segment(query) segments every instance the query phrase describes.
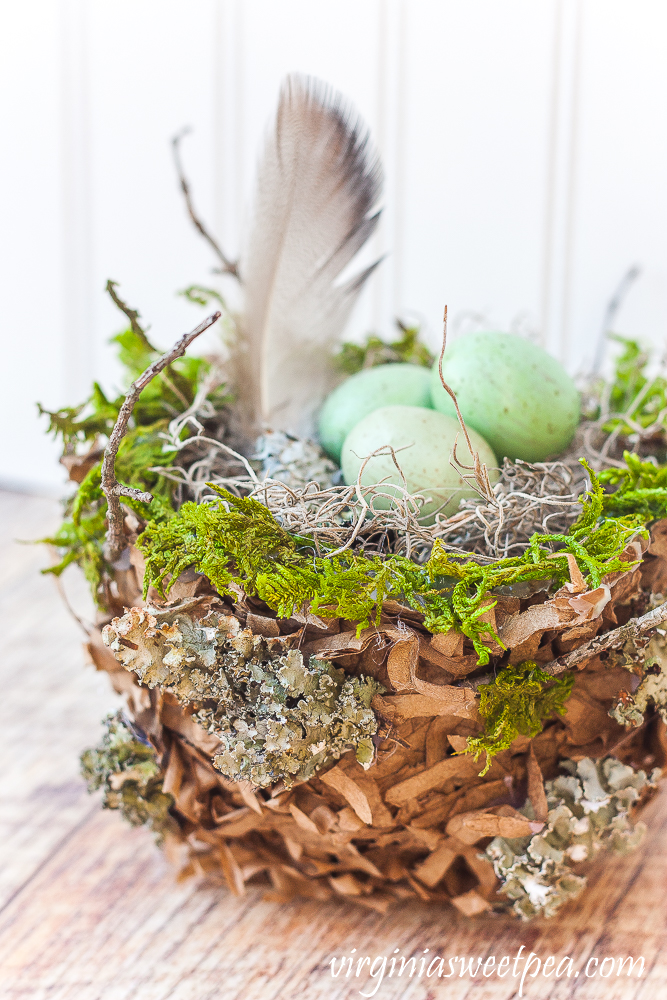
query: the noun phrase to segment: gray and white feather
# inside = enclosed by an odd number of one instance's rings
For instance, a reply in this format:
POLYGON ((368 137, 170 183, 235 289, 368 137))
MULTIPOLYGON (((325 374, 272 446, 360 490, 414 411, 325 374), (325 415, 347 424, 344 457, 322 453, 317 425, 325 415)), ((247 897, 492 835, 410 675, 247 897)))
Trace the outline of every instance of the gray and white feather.
POLYGON ((312 78, 292 75, 283 84, 274 128, 268 138, 259 167, 252 226, 240 269, 245 291, 245 314, 239 356, 241 400, 250 426, 259 431, 263 426, 304 436, 312 434, 315 412, 336 381, 331 358, 357 297, 378 261, 341 285, 335 282, 375 229, 380 213, 371 214, 381 192, 381 168, 377 155, 371 150, 368 129, 339 94, 312 78))

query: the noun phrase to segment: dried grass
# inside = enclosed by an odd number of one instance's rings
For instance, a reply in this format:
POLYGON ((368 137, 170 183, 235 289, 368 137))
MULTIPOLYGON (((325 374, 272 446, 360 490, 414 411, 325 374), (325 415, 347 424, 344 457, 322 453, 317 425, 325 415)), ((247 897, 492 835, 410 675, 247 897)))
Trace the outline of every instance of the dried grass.
POLYGON ((424 495, 410 493, 401 470, 399 454, 388 445, 365 458, 355 485, 323 485, 321 479, 332 480, 328 471, 318 480, 307 475, 312 464, 330 465, 315 444, 295 441, 307 458, 285 479, 263 474, 260 462, 247 457, 227 443, 235 437, 220 419, 219 440, 204 431, 203 421, 211 419, 203 391, 188 411, 172 421, 166 439, 167 448, 178 450, 183 461, 158 472, 179 484, 179 500, 192 499, 203 503, 216 496, 209 483, 262 501, 289 532, 311 538, 318 555, 332 549, 338 552, 351 547, 378 554, 400 553, 419 562, 427 557, 436 539, 440 539, 449 551, 466 552, 486 560, 521 553, 533 533, 565 532, 582 509, 578 498, 586 484, 585 473, 574 457, 548 463, 504 462, 494 487, 489 483, 487 470, 461 464, 454 453, 452 463, 477 492, 479 497, 462 501, 458 512, 449 518, 437 513, 434 523, 426 525, 419 520, 424 495), (371 456, 390 453, 404 485, 362 484, 363 472, 371 456), (184 440, 180 440, 185 426, 194 432, 184 440))

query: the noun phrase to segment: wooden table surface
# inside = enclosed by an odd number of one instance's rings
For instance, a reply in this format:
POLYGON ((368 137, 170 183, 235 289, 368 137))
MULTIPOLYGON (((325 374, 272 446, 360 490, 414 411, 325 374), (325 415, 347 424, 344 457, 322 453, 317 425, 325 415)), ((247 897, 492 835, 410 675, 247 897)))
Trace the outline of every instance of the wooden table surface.
MULTIPOLYGON (((526 978, 522 995, 539 1000, 610 998, 667 999, 667 793, 657 795, 644 815, 649 831, 638 851, 624 858, 604 858, 590 875, 590 889, 553 919, 528 925, 502 918, 471 921, 450 910, 411 906, 383 915, 345 904, 294 903, 285 907, 263 901, 261 888, 238 900, 219 884, 193 881, 178 884, 147 830, 128 828, 115 813, 100 811, 98 797, 89 797, 78 774, 78 753, 99 738, 101 718, 117 704, 105 678, 83 663, 78 626, 65 611, 51 578, 38 575, 49 558, 44 547, 18 545, 15 540, 40 537, 56 526, 59 506, 50 500, 0 492, 0 589, 2 638, 0 724, 0 997, 36 1000, 274 1000, 291 998, 339 1000, 373 994, 380 998, 501 1000, 519 995, 521 961, 504 978, 460 975, 461 963, 453 964, 455 975, 447 980, 415 975, 379 979, 380 959, 370 980, 367 962, 360 975, 331 977, 331 960, 344 957, 411 956, 474 958, 515 956, 521 945, 540 958, 573 959, 571 976, 549 977, 526 978), (646 959, 643 977, 584 977, 587 960, 630 955, 646 959)), ((78 607, 86 607, 86 595, 74 571, 67 573, 78 607)))

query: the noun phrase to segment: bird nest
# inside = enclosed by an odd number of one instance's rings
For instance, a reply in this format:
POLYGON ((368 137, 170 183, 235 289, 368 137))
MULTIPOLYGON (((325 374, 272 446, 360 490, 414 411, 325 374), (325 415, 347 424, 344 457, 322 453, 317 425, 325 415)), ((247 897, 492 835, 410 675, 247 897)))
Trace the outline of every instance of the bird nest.
POLYGON ((632 539, 620 554, 625 567, 606 575, 592 590, 571 558, 570 578, 556 590, 546 579, 493 594, 483 615, 491 674, 470 639, 456 629, 434 634, 425 626, 425 615, 396 600, 385 600, 378 618, 366 626, 321 608, 315 613, 304 607, 284 618, 237 583, 231 595, 218 593, 205 575, 191 569, 178 574, 165 601, 154 591, 142 601, 144 557, 133 544, 136 521, 129 515, 125 526, 130 542, 129 565, 114 572, 115 603, 131 608, 90 635, 90 658, 127 700, 127 712, 110 719, 103 745, 83 756, 91 786, 104 786, 106 804, 121 809, 130 821, 148 823, 190 873, 221 873, 234 893, 243 893, 247 883, 270 882, 270 899, 345 897, 380 910, 409 896, 431 902, 450 902, 467 915, 511 904, 522 916, 553 912, 584 885, 586 866, 601 848, 629 849, 640 835, 632 815, 648 798, 667 756, 662 704, 667 686, 667 647, 651 605, 667 584, 666 521, 654 524, 650 544, 632 539))
MULTIPOLYGON (((587 867, 601 849, 628 850, 642 835, 634 816, 651 794, 667 758, 667 644, 661 629, 667 585, 667 521, 657 515, 664 505, 659 466, 636 456, 599 474, 566 456, 553 463, 506 462, 492 490, 484 471, 471 466, 480 497, 426 526, 418 519, 423 497, 394 493, 390 510, 375 508, 384 486, 335 485, 335 469, 314 443, 278 434, 263 436, 250 457, 231 447, 233 414, 226 402, 212 406, 212 382, 158 433, 172 461, 149 470, 181 492, 176 512, 162 504, 149 522, 145 495, 116 483, 114 461, 121 458, 123 407, 139 397, 132 389, 119 409, 103 465, 79 487, 79 526, 86 495, 90 520, 100 516, 107 536, 96 574, 77 552, 97 590, 101 615, 86 644, 91 659, 126 699, 126 710, 108 719, 102 742, 82 757, 87 782, 131 822, 149 825, 185 873, 220 874, 235 894, 254 882, 268 884, 270 899, 343 897, 382 911, 405 898, 452 904, 465 914, 511 908, 523 918, 552 913, 584 887, 587 867)), ((79 482, 88 459, 64 459, 79 482)), ((173 364, 173 350, 150 370, 173 364)))
MULTIPOLYGON (((237 895, 256 882, 267 886, 269 899, 345 898, 381 911, 406 899, 451 904, 467 915, 509 908, 524 918, 551 913, 584 887, 587 867, 602 848, 629 850, 642 834, 634 815, 649 798, 667 761, 667 639, 660 627, 667 613, 667 472, 664 467, 667 379, 648 380, 636 345, 627 346, 616 382, 601 392, 569 453, 549 463, 505 462, 493 487, 460 423, 471 455, 452 460, 474 491, 453 516, 420 517, 424 498, 400 487, 400 454, 391 450, 399 484, 362 484, 342 485, 336 467, 306 435, 256 429, 289 406, 296 421, 329 379, 312 344, 313 316, 343 323, 366 274, 342 287, 334 280, 373 229, 379 173, 374 160, 364 164, 365 139, 335 104, 296 82, 282 99, 274 144, 316 138, 300 157, 271 149, 259 193, 278 239, 276 274, 301 279, 301 270, 283 266, 287 246, 303 265, 305 235, 323 203, 332 236, 331 254, 314 240, 312 288, 273 296, 277 313, 265 316, 268 233, 255 233, 256 262, 244 266, 246 312, 236 331, 239 348, 225 366, 182 356, 189 344, 221 315, 216 312, 161 357, 111 281, 107 289, 131 325, 117 339, 131 384, 127 395, 109 400, 97 384, 86 405, 49 414, 50 428, 64 443, 63 461, 77 487, 60 530, 48 541, 61 552, 55 575, 74 561, 84 570, 98 603, 98 622, 86 630, 89 657, 125 698, 126 709, 108 719, 102 741, 82 755, 84 776, 130 823, 148 825, 185 872, 221 876, 237 895), (312 162, 343 174, 329 189, 311 189, 316 170, 287 184, 280 171, 312 162), (280 216, 284 190, 302 190, 309 209, 295 221, 280 216), (283 360, 280 379, 261 367, 275 356, 283 360), (331 191, 354 207, 330 208, 331 191)), ((429 362, 409 329, 388 359, 429 362)), ((197 219, 181 172, 188 210, 229 276, 240 274, 197 219)), ((189 290, 199 303, 217 292, 189 290)))

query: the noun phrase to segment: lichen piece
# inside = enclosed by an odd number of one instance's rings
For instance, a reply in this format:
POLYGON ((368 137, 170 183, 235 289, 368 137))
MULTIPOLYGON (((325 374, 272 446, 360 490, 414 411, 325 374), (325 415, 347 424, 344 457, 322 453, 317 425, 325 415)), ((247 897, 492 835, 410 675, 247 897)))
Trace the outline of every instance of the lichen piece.
POLYGON ((290 637, 261 637, 242 627, 236 618, 212 612, 198 621, 186 614, 154 609, 133 609, 104 628, 104 640, 124 666, 137 674, 143 684, 173 693, 182 704, 193 706, 196 720, 220 741, 221 746, 213 758, 213 765, 232 781, 245 779, 262 788, 282 780, 287 785, 310 778, 320 767, 353 749, 362 766, 369 766, 375 754, 372 739, 377 730, 377 720, 370 706, 373 696, 382 690, 372 678, 348 677, 326 660, 313 657, 307 664, 299 650, 291 648, 290 637))
POLYGON ((127 719, 119 712, 110 715, 104 720, 105 732, 97 747, 87 749, 81 756, 81 770, 90 792, 102 788, 104 792, 103 808, 117 809, 132 826, 148 825, 155 833, 159 842, 167 832, 176 826, 176 821, 168 814, 174 798, 162 791, 162 774, 155 749, 127 719))
MULTIPOLYGON (((644 823, 633 825, 629 815, 630 808, 644 790, 655 788, 661 770, 656 768, 648 777, 644 771, 636 771, 611 756, 595 761, 587 757, 577 762, 566 760, 560 763, 570 773, 544 783, 549 811, 544 829, 531 837, 513 839, 495 838, 485 851, 502 883, 500 891, 508 897, 515 913, 527 920, 539 915, 550 917, 569 899, 579 895, 587 880, 573 870, 572 865, 591 859, 604 847, 623 854, 638 845, 645 830, 644 823)), ((523 811, 530 819, 535 818, 528 804, 523 811)))

